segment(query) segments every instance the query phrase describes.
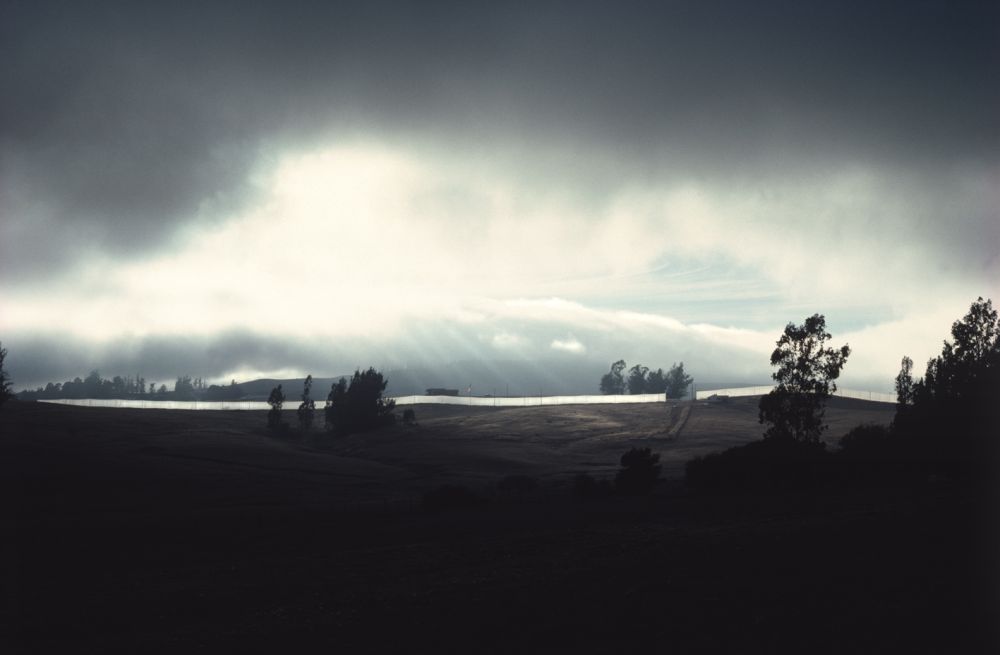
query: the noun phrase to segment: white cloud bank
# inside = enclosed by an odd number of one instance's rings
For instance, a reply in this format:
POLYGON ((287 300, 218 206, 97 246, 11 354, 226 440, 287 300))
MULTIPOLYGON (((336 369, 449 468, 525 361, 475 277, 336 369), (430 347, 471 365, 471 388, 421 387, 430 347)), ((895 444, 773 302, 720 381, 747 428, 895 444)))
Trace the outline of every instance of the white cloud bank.
POLYGON ((854 350, 844 376, 861 381, 891 380, 904 353, 920 362, 938 351, 950 325, 978 294, 997 297, 1000 262, 981 241, 997 237, 996 224, 986 220, 987 234, 976 234, 977 221, 995 216, 989 180, 972 175, 955 182, 952 196, 927 198, 915 177, 855 167, 794 179, 719 182, 677 178, 623 184, 600 202, 586 204, 574 198, 572 181, 554 172, 550 186, 481 160, 429 156, 416 150, 357 142, 284 158, 258 178, 264 202, 216 227, 190 233, 178 249, 136 262, 94 259, 86 269, 43 288, 4 288, 0 329, 13 340, 31 334, 108 345, 125 338, 210 336, 237 329, 293 340, 351 340, 378 344, 380 353, 430 351, 440 358, 488 358, 498 350, 530 358, 545 350, 611 360, 623 356, 658 366, 682 359, 731 370, 733 376, 767 376, 767 357, 784 323, 824 312, 836 343, 849 342, 854 350), (927 216, 935 212, 957 217, 950 227, 927 216))
POLYGON ((571 336, 565 339, 554 339, 549 346, 554 350, 575 354, 581 354, 585 352, 586 348, 582 342, 571 336))

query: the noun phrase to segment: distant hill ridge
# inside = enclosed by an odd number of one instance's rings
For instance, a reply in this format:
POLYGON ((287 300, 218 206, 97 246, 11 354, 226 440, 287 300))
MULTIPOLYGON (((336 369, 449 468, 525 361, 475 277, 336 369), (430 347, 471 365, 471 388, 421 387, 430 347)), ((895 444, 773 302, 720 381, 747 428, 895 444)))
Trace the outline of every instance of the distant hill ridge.
MULTIPOLYGON (((537 374, 533 375, 526 374, 502 375, 494 371, 487 373, 473 369, 455 366, 448 366, 436 371, 424 368, 391 370, 384 373, 387 383, 386 396, 424 395, 428 389, 458 389, 461 396, 470 395, 469 386, 473 396, 510 396, 515 397, 545 395, 598 395, 598 384, 601 372, 592 373, 587 377, 560 380, 537 374)), ((245 400, 266 400, 271 390, 280 383, 287 402, 299 400, 303 390, 305 377, 284 379, 264 378, 236 384, 245 400)), ((331 386, 343 377, 349 380, 352 374, 342 376, 324 377, 313 377, 312 400, 320 401, 326 398, 331 386)), ((694 382, 697 389, 726 389, 768 384, 760 381, 725 381, 694 382)))
MULTIPOLYGON (((442 364, 411 366, 403 368, 380 368, 387 382, 386 394, 390 396, 422 395, 432 388, 456 390, 463 396, 531 397, 565 395, 598 395, 600 376, 607 372, 607 365, 591 361, 491 361, 467 360, 442 364)), ((281 384, 288 404, 300 401, 305 377, 289 378, 261 378, 230 384, 225 381, 194 392, 199 400, 266 400, 273 388, 281 384)), ((759 380, 712 379, 700 380, 695 374, 695 389, 724 389, 769 383, 759 380)), ((314 377, 311 398, 319 403, 325 399, 332 385, 342 377, 350 379, 352 372, 346 372, 341 375, 314 377)), ((62 396, 38 394, 34 389, 26 389, 18 393, 23 399, 67 397, 83 397, 78 395, 62 396)), ((149 398, 145 395, 126 394, 113 396, 121 398, 149 398)), ((175 399, 169 393, 165 399, 175 399)))

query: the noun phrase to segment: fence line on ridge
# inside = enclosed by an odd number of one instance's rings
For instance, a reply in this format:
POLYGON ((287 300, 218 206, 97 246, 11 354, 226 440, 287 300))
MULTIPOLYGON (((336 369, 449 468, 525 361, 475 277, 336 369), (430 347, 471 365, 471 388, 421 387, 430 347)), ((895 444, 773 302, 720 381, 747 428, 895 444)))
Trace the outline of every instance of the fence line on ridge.
MULTIPOLYGON (((407 395, 393 398, 398 406, 425 404, 460 405, 479 407, 528 407, 582 404, 631 404, 664 402, 669 400, 664 393, 656 394, 614 395, 579 395, 496 397, 407 395)), ((270 409, 266 401, 233 400, 215 401, 187 401, 131 399, 40 399, 39 402, 78 406, 114 408, 202 410, 229 411, 260 411, 270 409)), ((747 387, 697 390, 696 400, 704 400, 714 395, 718 396, 739 397, 763 395, 771 390, 773 386, 751 386, 747 387)), ((834 396, 886 403, 896 403, 894 394, 862 390, 838 389, 834 396)), ((298 405, 290 401, 286 406, 292 410, 298 405)))

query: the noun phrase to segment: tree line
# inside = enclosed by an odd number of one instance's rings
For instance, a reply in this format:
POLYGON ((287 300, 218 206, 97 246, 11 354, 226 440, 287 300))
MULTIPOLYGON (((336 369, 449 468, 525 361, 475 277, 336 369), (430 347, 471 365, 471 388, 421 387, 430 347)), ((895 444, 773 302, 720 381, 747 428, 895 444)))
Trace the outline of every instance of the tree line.
MULTIPOLYGON (((865 440, 849 434, 843 449, 859 448, 867 438, 866 448, 879 439, 926 454, 942 455, 977 451, 997 436, 996 402, 1000 395, 1000 321, 990 299, 978 297, 964 317, 954 322, 951 329, 952 340, 943 342, 941 354, 928 360, 923 378, 913 379, 913 361, 907 356, 902 357, 900 370, 895 379, 897 397, 896 412, 892 423, 886 428, 862 430, 865 440)), ((775 388, 760 399, 758 420, 768 426, 763 436, 767 440, 818 443, 826 426, 823 420, 825 403, 836 390, 836 381, 850 354, 850 347, 830 348, 825 343, 832 337, 825 329, 825 318, 818 314, 807 319, 803 325, 788 324, 771 357, 771 364, 778 367, 772 376, 776 383, 775 388)))
POLYGON ((836 381, 850 354, 850 346, 829 347, 824 315, 816 314, 800 325, 788 323, 771 357, 775 388, 759 400, 759 422, 765 426, 762 440, 688 461, 685 481, 693 487, 798 487, 893 479, 920 481, 939 476, 960 480, 985 480, 994 475, 1000 427, 995 403, 1000 396, 1000 321, 990 299, 977 298, 965 316, 952 324, 950 341, 944 340, 941 354, 928 360, 924 375, 914 380, 912 359, 904 355, 895 383, 897 400, 895 416, 889 425, 865 424, 857 426, 839 440, 839 449, 831 452, 820 438, 827 426, 824 421, 825 403, 836 390, 836 381))
POLYGON ((895 446, 908 445, 925 457, 954 459, 982 455, 995 455, 996 442, 1000 431, 1000 420, 997 413, 997 401, 1000 397, 1000 321, 990 299, 979 297, 963 318, 953 323, 951 330, 952 341, 944 341, 941 354, 928 360, 923 377, 914 380, 912 376, 912 361, 908 356, 902 359, 900 371, 895 380, 897 395, 897 411, 893 422, 880 439, 895 446))
POLYGON ((665 393, 667 398, 682 398, 686 393, 692 381, 691 377, 685 373, 683 362, 674 365, 665 373, 661 367, 654 371, 643 365, 639 364, 634 366, 625 374, 627 363, 623 360, 618 360, 611 365, 610 371, 602 376, 599 384, 599 388, 602 394, 610 395, 660 393, 665 393))
MULTIPOLYGON (((342 435, 365 431, 395 423, 394 413, 395 401, 383 397, 388 382, 380 372, 371 367, 364 371, 357 369, 349 381, 342 377, 331 385, 323 409, 324 427, 327 432, 342 435)), ((316 408, 312 393, 313 378, 310 373, 305 380, 300 403, 296 411, 300 433, 308 434, 315 420, 316 408)), ((271 406, 267 416, 267 425, 270 430, 283 434, 289 431, 288 425, 283 419, 283 407, 286 397, 280 383, 271 390, 267 403, 271 406)))
POLYGON ((194 377, 186 375, 176 378, 171 388, 164 383, 158 384, 146 380, 142 375, 103 378, 99 370, 94 369, 83 380, 79 377, 64 382, 48 383, 33 390, 26 390, 16 394, 20 400, 61 399, 141 399, 164 400, 219 400, 238 399, 242 393, 234 379, 230 385, 209 385, 200 377, 194 377))

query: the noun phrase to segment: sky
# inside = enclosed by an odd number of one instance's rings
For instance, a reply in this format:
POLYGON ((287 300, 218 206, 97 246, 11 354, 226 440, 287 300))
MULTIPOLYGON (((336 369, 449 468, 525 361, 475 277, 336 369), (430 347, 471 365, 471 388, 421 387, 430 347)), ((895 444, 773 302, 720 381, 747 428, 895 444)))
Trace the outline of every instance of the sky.
POLYGON ((16 389, 83 376, 91 369, 167 382, 184 373, 213 380, 336 375, 371 365, 387 370, 466 362, 594 373, 552 392, 593 386, 614 359, 665 368, 680 360, 697 379, 755 382, 769 379, 769 355, 784 326, 821 312, 835 344, 851 344, 842 386, 887 391, 905 354, 923 367, 978 295, 1000 301, 1000 7, 996 2, 568 2, 564 3, 372 2, 53 3, 0 1, 0 336, 16 389))

